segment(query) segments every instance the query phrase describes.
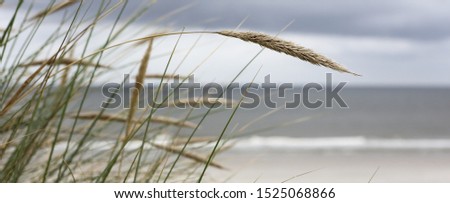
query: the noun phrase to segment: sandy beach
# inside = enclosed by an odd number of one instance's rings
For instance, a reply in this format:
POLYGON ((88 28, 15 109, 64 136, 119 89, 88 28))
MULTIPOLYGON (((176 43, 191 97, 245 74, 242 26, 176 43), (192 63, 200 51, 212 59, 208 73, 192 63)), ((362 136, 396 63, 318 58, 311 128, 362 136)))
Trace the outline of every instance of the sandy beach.
POLYGON ((426 182, 450 182, 450 163, 447 161, 450 154, 450 152, 406 152, 398 151, 376 152, 348 152, 336 151, 332 152, 300 151, 282 151, 270 150, 272 151, 228 152, 217 157, 218 162, 222 163, 229 168, 229 170, 221 171, 214 169, 209 170, 209 177, 216 177, 208 179, 211 182, 281 182, 291 179, 287 182, 306 182, 310 183, 321 182, 352 183, 360 183, 369 182, 375 171, 380 167, 370 182, 377 183, 388 183, 399 182, 403 183, 426 182))

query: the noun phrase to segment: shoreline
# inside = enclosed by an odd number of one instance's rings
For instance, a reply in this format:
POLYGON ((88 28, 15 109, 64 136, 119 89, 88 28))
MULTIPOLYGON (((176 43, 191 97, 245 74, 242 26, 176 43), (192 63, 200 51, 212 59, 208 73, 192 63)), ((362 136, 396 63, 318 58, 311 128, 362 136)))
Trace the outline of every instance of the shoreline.
POLYGON ((396 151, 390 151, 378 152, 374 151, 358 152, 330 151, 326 152, 310 151, 283 151, 268 150, 264 151, 251 151, 241 152, 233 151, 225 152, 217 156, 216 161, 224 165, 228 170, 209 169, 207 182, 219 182, 248 183, 255 182, 274 183, 286 181, 292 183, 296 182, 317 183, 329 182, 334 183, 365 183, 369 182, 376 183, 425 183, 450 182, 450 163, 447 161, 450 154, 449 151, 414 152, 396 151))

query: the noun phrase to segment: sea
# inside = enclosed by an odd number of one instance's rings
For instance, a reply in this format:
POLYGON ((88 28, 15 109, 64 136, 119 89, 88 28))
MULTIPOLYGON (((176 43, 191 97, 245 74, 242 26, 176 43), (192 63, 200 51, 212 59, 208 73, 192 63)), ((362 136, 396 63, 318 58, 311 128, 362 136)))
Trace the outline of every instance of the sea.
MULTIPOLYGON (((210 111, 194 134, 192 129, 184 129, 178 132, 177 128, 170 128, 160 132, 168 134, 176 132, 181 136, 208 137, 218 137, 222 135, 223 139, 234 143, 233 150, 259 150, 263 149, 282 150, 315 150, 372 151, 450 151, 450 88, 429 87, 425 88, 401 87, 346 87, 339 92, 340 96, 347 106, 342 108, 335 100, 331 107, 321 106, 317 108, 308 108, 304 105, 288 109, 284 107, 285 103, 292 101, 292 95, 296 92, 301 92, 301 88, 288 91, 283 99, 275 96, 271 99, 277 104, 277 108, 270 108, 263 104, 251 109, 217 108, 210 111)), ((172 108, 157 109, 156 115, 161 115, 181 118, 189 114, 193 123, 200 123, 203 114, 209 109, 203 108, 193 110, 172 108)), ((90 89, 87 101, 85 105, 85 110, 98 110, 102 102, 106 101, 107 97, 101 94, 101 89, 99 87, 90 89)), ((312 91, 309 100, 324 99, 324 92, 312 91)), ((260 98, 267 96, 262 94, 263 90, 257 91, 260 98)), ((270 95, 278 95, 278 90, 273 90, 270 95)))

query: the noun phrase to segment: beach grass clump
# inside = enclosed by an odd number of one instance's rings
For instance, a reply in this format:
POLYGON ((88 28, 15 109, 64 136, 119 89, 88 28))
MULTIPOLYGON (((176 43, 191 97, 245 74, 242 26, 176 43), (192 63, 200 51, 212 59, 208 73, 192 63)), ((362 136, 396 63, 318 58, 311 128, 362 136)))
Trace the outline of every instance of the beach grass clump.
MULTIPOLYGON (((129 6, 127 0, 115 1, 101 0, 92 5, 85 1, 73 0, 50 1, 44 10, 27 1, 17 1, 15 11, 8 20, 7 26, 0 31, 0 182, 201 182, 206 180, 208 166, 222 170, 228 167, 215 160, 216 155, 230 148, 233 142, 229 139, 252 133, 242 130, 260 119, 256 118, 251 123, 236 131, 228 129, 241 101, 218 98, 197 97, 168 102, 173 93, 163 94, 159 88, 156 95, 163 103, 142 108, 138 105, 143 84, 149 79, 159 81, 158 88, 167 80, 187 80, 192 73, 180 77, 179 72, 168 73, 174 58, 179 54, 177 46, 182 36, 189 34, 216 34, 253 43, 272 50, 292 56, 307 62, 341 72, 357 75, 330 59, 311 50, 279 38, 256 32, 224 31, 176 31, 155 32, 153 25, 163 27, 161 19, 172 17, 186 9, 180 9, 143 25, 142 30, 136 30, 137 22, 155 3, 146 1, 132 13, 125 14, 129 6), (115 77, 120 79, 126 72, 117 63, 136 56, 139 64, 126 66, 132 75, 127 78, 106 98, 106 106, 93 103, 101 78, 115 77), (163 72, 151 66, 153 52, 159 49, 156 42, 168 36, 179 36, 169 55, 163 72), (217 105, 232 106, 232 113, 218 130, 207 136, 200 136, 199 131, 207 120, 214 119, 208 115, 230 110, 221 108, 202 108, 209 105, 213 107, 217 105), (124 88, 124 83, 128 78, 136 84, 132 90, 129 108, 108 108, 124 88), (141 33, 155 33, 142 38, 141 33), (47 23, 52 25, 53 29, 47 29, 47 23), (51 16, 56 16, 52 21, 48 21, 51 16), (169 108, 162 108, 164 104, 169 108)), ((188 60, 190 50, 181 61, 188 60)))

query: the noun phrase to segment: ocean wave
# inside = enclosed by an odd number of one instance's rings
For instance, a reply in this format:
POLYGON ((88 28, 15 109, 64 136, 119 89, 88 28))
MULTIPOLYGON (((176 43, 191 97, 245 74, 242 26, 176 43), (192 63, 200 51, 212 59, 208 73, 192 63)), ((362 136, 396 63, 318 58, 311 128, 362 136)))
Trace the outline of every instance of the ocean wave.
POLYGON ((450 150, 450 139, 415 139, 383 138, 368 138, 363 136, 343 137, 300 138, 290 137, 267 137, 254 136, 247 138, 243 138, 237 142, 235 148, 240 149, 258 149, 267 148, 285 150, 332 150, 340 149, 345 150, 446 150, 450 150))
MULTIPOLYGON (((450 139, 435 139, 413 138, 408 139, 404 138, 370 138, 363 136, 341 137, 329 137, 305 138, 282 136, 273 137, 251 136, 252 137, 238 138, 232 141, 233 145, 232 150, 258 150, 262 149, 285 150, 424 150, 450 150, 450 139)), ((88 151, 108 151, 116 145, 116 141, 112 140, 104 140, 91 142, 86 146, 88 151)), ((125 151, 133 151, 139 149, 143 141, 135 140, 128 142, 125 148, 125 151)), ((197 148, 200 146, 210 148, 214 147, 215 142, 207 144, 203 143, 189 145, 188 148, 197 148)), ((154 143, 162 145, 170 145, 171 141, 167 139, 156 139, 154 143)), ((61 143, 56 146, 56 151, 62 151, 67 147, 67 143, 61 143)), ((147 143, 143 146, 146 151, 155 148, 151 145, 147 143)), ((75 143, 71 143, 71 147, 75 145, 75 143)))

